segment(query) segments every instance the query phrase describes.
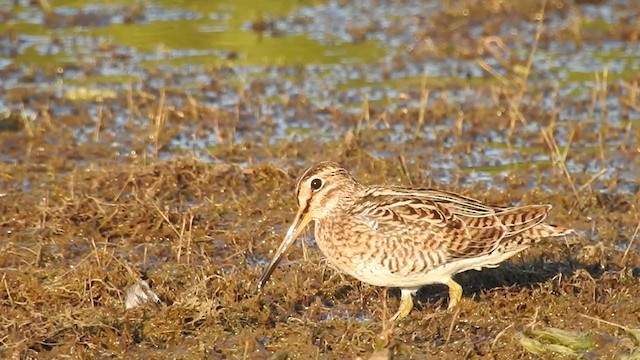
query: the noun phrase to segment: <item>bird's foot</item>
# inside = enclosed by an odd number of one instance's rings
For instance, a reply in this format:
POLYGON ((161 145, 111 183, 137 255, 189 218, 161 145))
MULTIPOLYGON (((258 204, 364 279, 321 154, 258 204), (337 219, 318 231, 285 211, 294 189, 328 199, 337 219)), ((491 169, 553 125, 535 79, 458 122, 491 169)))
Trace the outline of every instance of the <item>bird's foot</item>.
POLYGON ((399 309, 395 315, 391 319, 392 322, 395 322, 396 320, 400 320, 408 316, 411 311, 413 307, 413 302, 412 297, 414 292, 413 290, 409 290, 401 289, 401 300, 399 309))

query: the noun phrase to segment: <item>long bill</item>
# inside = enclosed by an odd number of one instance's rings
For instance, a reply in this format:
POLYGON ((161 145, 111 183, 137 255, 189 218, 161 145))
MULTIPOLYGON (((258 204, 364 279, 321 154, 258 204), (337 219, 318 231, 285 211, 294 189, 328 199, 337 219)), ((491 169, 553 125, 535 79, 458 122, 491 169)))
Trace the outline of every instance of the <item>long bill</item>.
POLYGON ((271 262, 262 274, 256 288, 260 291, 264 285, 280 262, 288 250, 302 231, 311 220, 311 213, 305 208, 301 208, 296 215, 293 223, 288 230, 284 239, 277 250, 274 257, 271 262))

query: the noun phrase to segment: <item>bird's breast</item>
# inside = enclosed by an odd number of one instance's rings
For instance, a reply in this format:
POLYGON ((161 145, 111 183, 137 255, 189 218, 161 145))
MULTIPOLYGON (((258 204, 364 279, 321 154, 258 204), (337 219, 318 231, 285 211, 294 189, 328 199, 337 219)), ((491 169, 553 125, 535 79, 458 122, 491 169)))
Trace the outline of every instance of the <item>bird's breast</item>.
POLYGON ((407 232, 409 228, 403 227, 404 231, 398 231, 385 227, 379 227, 377 223, 358 218, 354 219, 335 218, 316 221, 315 226, 315 238, 320 249, 328 260, 335 268, 360 280, 374 285, 385 286, 397 282, 397 278, 423 273, 428 270, 439 260, 437 254, 424 247, 427 242, 422 241, 412 233, 407 232))

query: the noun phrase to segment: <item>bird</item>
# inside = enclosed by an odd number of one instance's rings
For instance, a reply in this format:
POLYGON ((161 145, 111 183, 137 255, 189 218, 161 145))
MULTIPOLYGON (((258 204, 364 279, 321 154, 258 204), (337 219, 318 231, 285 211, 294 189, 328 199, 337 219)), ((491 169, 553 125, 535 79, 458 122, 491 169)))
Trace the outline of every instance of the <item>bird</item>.
POLYGON ((553 206, 547 204, 504 207, 489 205, 478 200, 452 192, 426 188, 377 185, 371 186, 362 185, 342 166, 334 162, 322 161, 309 166, 298 178, 295 189, 298 211, 282 242, 257 283, 258 292, 262 289, 288 250, 310 222, 314 222, 316 243, 330 264, 340 271, 371 285, 390 288, 400 288, 401 296, 399 309, 390 320, 399 320, 409 315, 413 307, 413 297, 422 285, 443 284, 448 286, 449 298, 448 310, 454 309, 461 299, 464 290, 452 277, 467 270, 497 267, 502 262, 547 237, 562 236, 572 233, 572 229, 548 224, 544 221, 553 206))

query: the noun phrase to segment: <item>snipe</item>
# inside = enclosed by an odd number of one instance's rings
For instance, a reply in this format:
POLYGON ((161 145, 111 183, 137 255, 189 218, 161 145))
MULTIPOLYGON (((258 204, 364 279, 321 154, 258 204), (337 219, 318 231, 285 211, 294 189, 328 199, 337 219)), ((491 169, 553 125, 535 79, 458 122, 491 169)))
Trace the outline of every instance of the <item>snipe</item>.
POLYGON ((472 269, 479 270, 484 267, 494 267, 546 237, 566 235, 573 230, 543 223, 552 205, 532 205, 517 207, 498 207, 485 204, 477 200, 449 192, 430 189, 386 186, 365 186, 360 184, 341 166, 332 162, 320 162, 306 169, 297 180, 296 193, 299 209, 293 222, 273 259, 258 281, 258 289, 262 288, 288 249, 310 221, 315 221, 315 239, 321 250, 334 267, 366 283, 378 286, 401 288, 401 305, 393 320, 408 316, 413 306, 412 296, 421 286, 431 284, 446 284, 449 288, 449 309, 455 307, 462 295, 462 287, 451 278, 456 274, 472 269))

